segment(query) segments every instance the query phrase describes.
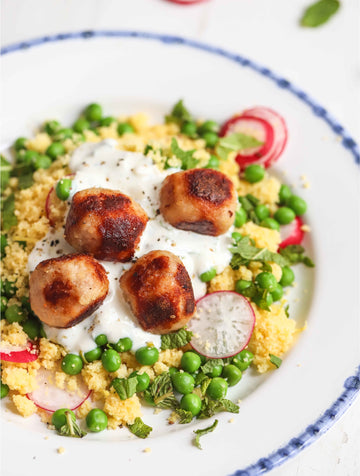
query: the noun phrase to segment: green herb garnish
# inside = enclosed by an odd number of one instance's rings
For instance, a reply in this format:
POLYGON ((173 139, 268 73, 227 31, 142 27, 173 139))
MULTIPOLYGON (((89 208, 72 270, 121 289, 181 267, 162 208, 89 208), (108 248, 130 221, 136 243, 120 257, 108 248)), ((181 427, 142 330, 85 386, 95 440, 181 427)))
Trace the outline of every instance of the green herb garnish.
POLYGON ((190 113, 184 105, 183 100, 179 100, 174 106, 170 114, 170 115, 165 116, 165 119, 166 123, 175 123, 179 125, 180 126, 185 122, 187 122, 192 121, 192 117, 190 113))
POLYGON ((9 181, 10 177, 10 172, 12 168, 10 163, 7 161, 3 155, 0 155, 0 167, 1 189, 3 190, 7 185, 9 181))
POLYGON ((204 374, 210 373, 214 368, 220 365, 223 366, 224 364, 223 360, 221 358, 219 359, 208 359, 205 364, 201 366, 201 369, 204 374))
POLYGON ((165 334, 161 336, 161 350, 163 350, 183 347, 190 342, 193 333, 184 328, 182 328, 176 332, 165 334))
POLYGON ((175 409, 179 407, 179 404, 174 395, 174 393, 170 375, 169 372, 164 372, 164 373, 156 377, 150 385, 144 392, 144 397, 147 402, 152 405, 160 408, 167 409, 175 409))
POLYGON ((33 174, 32 172, 27 174, 19 176, 18 181, 19 189, 24 189, 28 188, 32 186, 34 182, 33 178, 33 174))
POLYGON ((180 148, 176 139, 172 138, 171 146, 171 150, 174 155, 181 161, 181 169, 184 170, 194 169, 199 162, 199 160, 193 157, 195 150, 185 151, 180 148))
POLYGON ((288 258, 277 253, 272 252, 264 248, 258 248, 252 244, 250 239, 248 236, 244 236, 237 242, 236 246, 231 247, 230 250, 233 255, 230 264, 233 269, 238 269, 240 265, 247 265, 250 261, 269 262, 273 262, 281 266, 285 266, 289 264, 288 258))
POLYGON ((210 418, 215 414, 219 412, 239 413, 239 406, 229 400, 224 398, 217 400, 213 400, 206 396, 202 401, 202 407, 200 412, 196 418, 203 419, 210 418))
POLYGON ((247 149, 260 146, 264 144, 255 138, 251 136, 241 133, 234 133, 221 138, 220 138, 216 146, 215 151, 219 158, 223 160, 227 159, 230 152, 236 152, 247 149))
POLYGON ((82 430, 81 430, 76 421, 77 420, 74 421, 72 413, 73 412, 67 411, 64 414, 66 418, 66 422, 63 426, 62 425, 58 431, 58 433, 62 436, 80 438, 84 437, 87 433, 82 430))
POLYGON ((14 213, 15 209, 15 197, 14 193, 12 193, 3 201, 2 208, 2 216, 3 230, 6 231, 17 224, 18 222, 17 218, 14 213))
POLYGON ((138 382, 136 375, 135 377, 125 378, 115 378, 111 383, 111 387, 112 385, 119 396, 121 400, 125 400, 131 397, 136 393, 136 389, 138 382))
POLYGON ((270 362, 278 368, 279 368, 282 362, 282 359, 272 354, 269 354, 270 360, 270 362))
POLYGON ((152 427, 149 426, 144 423, 141 419, 142 418, 137 417, 132 425, 127 425, 129 430, 135 435, 140 438, 144 439, 147 438, 152 430, 152 427))
POLYGON ((283 257, 287 259, 290 264, 303 263, 305 266, 310 267, 314 267, 315 265, 312 260, 308 257, 304 255, 305 250, 302 246, 298 245, 290 245, 288 246, 280 249, 279 252, 283 257))
POLYGON ((321 0, 309 6, 305 11, 300 21, 301 26, 314 28, 319 26, 327 22, 338 10, 340 6, 340 0, 321 0))
POLYGON ((192 412, 179 408, 175 410, 176 413, 179 417, 178 423, 181 424, 186 424, 191 422, 193 418, 193 416, 192 412))
POLYGON ((238 200, 242 207, 245 211, 249 219, 253 222, 258 225, 260 221, 255 212, 255 207, 261 202, 257 198, 250 194, 245 195, 244 197, 240 196, 239 195, 238 200))
POLYGON ((195 435, 194 443, 197 448, 202 449, 201 445, 200 444, 200 437, 201 437, 209 433, 214 431, 218 423, 218 420, 215 420, 213 424, 207 428, 196 430, 194 432, 196 436, 195 435))

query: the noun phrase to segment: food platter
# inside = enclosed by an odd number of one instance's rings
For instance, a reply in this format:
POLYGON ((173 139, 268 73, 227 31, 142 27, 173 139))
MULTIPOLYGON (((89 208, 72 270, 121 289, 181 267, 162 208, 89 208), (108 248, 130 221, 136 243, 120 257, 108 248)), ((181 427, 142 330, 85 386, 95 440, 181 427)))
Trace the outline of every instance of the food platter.
POLYGON ((240 413, 233 419, 227 414, 219 416, 219 427, 204 440, 202 452, 192 445, 193 430, 205 425, 167 425, 166 416, 149 414, 147 422, 157 429, 147 441, 134 440, 119 432, 109 432, 105 435, 93 435, 81 441, 60 437, 47 430, 33 417, 25 420, 4 409, 2 416, 3 462, 4 474, 22 474, 30 470, 44 475, 51 464, 53 474, 60 474, 55 458, 61 458, 61 473, 82 459, 89 474, 95 474, 103 468, 103 461, 110 463, 121 460, 122 469, 137 474, 145 465, 161 473, 183 474, 184 465, 172 463, 185 455, 189 472, 196 474, 233 474, 254 475, 271 469, 308 445, 329 427, 349 406, 359 390, 358 350, 357 293, 358 206, 356 192, 359 155, 356 144, 326 110, 298 88, 269 70, 239 55, 211 46, 177 37, 135 32, 82 32, 33 40, 3 48, 3 99, 1 149, 7 148, 17 136, 30 135, 45 117, 57 117, 66 122, 71 121, 83 105, 95 101, 101 102, 108 113, 120 112, 126 114, 143 110, 159 121, 179 98, 184 98, 198 117, 212 117, 222 123, 236 112, 260 104, 278 110, 286 120, 289 133, 288 147, 273 171, 299 190, 310 205, 306 220, 312 230, 306 239, 306 246, 316 263, 315 273, 304 269, 296 275, 298 284, 291 296, 292 313, 300 326, 308 325, 278 370, 263 377, 250 376, 233 399, 242 399, 240 413), (21 443, 23 458, 14 465, 15 449, 21 443), (304 174, 311 186, 302 190, 304 174), (90 461, 88 457, 91 451, 97 451, 97 457, 90 461), (56 455, 59 447, 65 447, 64 455, 56 455))

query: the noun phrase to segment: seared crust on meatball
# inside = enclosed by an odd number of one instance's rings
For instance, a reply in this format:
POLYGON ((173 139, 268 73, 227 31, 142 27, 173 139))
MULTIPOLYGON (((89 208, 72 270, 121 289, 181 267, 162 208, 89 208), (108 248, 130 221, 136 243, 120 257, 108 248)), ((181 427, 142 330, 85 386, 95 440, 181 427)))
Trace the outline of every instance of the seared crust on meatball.
POLYGON ((65 239, 78 251, 88 253, 101 260, 126 262, 132 259, 146 225, 148 218, 142 207, 129 197, 117 191, 100 188, 91 188, 76 193, 73 198, 65 226, 65 239))
POLYGON ((63 328, 68 328, 80 322, 93 313, 102 303, 108 292, 109 284, 106 272, 102 265, 89 255, 81 254, 70 254, 40 262, 30 276, 30 304, 32 309, 41 321, 52 327, 63 328))
POLYGON ((138 259, 132 267, 121 276, 120 285, 124 295, 139 323, 144 330, 156 334, 165 334, 179 329, 185 325, 193 315, 195 311, 195 302, 191 280, 183 264, 179 258, 169 251, 152 251, 138 259))
POLYGON ((237 199, 233 182, 221 172, 210 169, 192 169, 186 171, 178 172, 168 176, 163 183, 160 194, 160 210, 166 221, 176 228, 191 231, 202 234, 217 236, 226 232, 234 222, 237 199))

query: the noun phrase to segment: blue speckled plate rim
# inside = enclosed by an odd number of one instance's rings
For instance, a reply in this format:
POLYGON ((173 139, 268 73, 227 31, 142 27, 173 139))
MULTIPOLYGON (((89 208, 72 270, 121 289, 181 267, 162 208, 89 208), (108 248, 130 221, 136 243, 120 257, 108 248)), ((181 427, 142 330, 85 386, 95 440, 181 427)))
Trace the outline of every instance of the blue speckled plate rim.
MULTIPOLYGON (((308 106, 314 114, 325 121, 337 135, 342 138, 342 144, 353 156, 356 163, 360 165, 360 153, 358 145, 355 141, 338 121, 332 117, 330 113, 302 90, 287 80, 263 66, 243 56, 208 44, 177 36, 137 31, 124 31, 111 30, 107 31, 86 31, 62 33, 28 40, 2 47, 0 51, 1 56, 39 46, 44 44, 69 40, 84 40, 101 37, 106 38, 137 38, 157 41, 170 45, 181 45, 197 49, 223 57, 232 61, 243 67, 247 67, 275 82, 277 86, 292 93, 308 106)), ((316 440, 330 428, 350 406, 360 391, 360 364, 354 375, 347 378, 344 383, 345 389, 336 401, 312 424, 307 427, 302 433, 290 440, 287 444, 265 457, 260 459, 255 463, 243 469, 238 470, 230 476, 257 476, 265 473, 280 465, 297 454, 316 440)))

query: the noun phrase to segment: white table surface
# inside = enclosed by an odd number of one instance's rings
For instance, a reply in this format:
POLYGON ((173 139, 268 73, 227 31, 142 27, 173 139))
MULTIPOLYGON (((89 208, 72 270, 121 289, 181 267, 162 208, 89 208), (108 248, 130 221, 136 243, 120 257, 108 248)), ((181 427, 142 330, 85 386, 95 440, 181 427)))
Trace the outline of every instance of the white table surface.
MULTIPOLYGON (((312 0, 213 0, 194 6, 180 6, 161 0, 1 0, 1 41, 5 45, 35 37, 62 32, 97 29, 128 29, 160 32, 184 36, 200 40, 232 50, 266 65, 301 87, 329 110, 356 140, 360 137, 360 96, 359 92, 360 76, 359 47, 358 35, 360 12, 358 0, 343 0, 340 12, 325 26, 311 30, 300 28, 298 22, 302 10, 312 0)), ((270 473, 274 476, 360 476, 360 397, 345 415, 324 435, 315 443, 279 468, 270 473)))

